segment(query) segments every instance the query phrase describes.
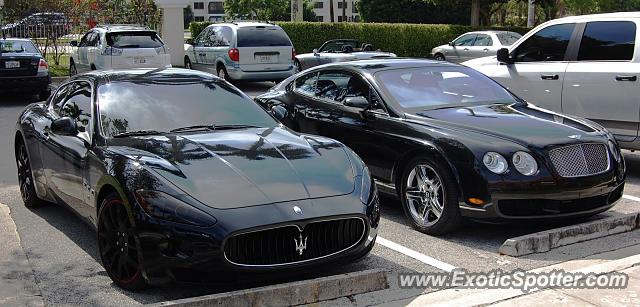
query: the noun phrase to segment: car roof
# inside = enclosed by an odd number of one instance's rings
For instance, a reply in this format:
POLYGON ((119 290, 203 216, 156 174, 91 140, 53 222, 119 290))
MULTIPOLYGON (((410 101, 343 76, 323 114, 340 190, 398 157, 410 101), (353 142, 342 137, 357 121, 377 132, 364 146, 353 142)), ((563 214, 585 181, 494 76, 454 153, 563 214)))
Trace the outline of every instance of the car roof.
POLYGON ((629 18, 640 18, 640 12, 619 12, 615 13, 610 13, 596 14, 586 15, 572 16, 555 19, 550 22, 574 22, 592 19, 603 18, 622 18, 620 19, 629 18))
POLYGON ((125 69, 94 71, 89 72, 72 77, 71 80, 86 80, 94 82, 98 86, 103 84, 115 82, 129 82, 133 83, 148 82, 156 82, 160 83, 164 80, 165 82, 169 77, 172 80, 198 81, 213 80, 219 80, 219 78, 209 73, 194 70, 179 68, 161 68, 159 69, 125 69))
POLYGON ((238 28, 247 27, 266 26, 266 27, 270 26, 275 27, 280 27, 278 25, 266 22, 245 21, 240 21, 238 22, 230 22, 214 23, 208 26, 209 27, 214 26, 218 26, 222 25, 238 27, 238 28))
POLYGON ((425 67, 462 67, 461 65, 443 61, 438 61, 425 59, 409 58, 385 58, 383 59, 376 59, 353 61, 343 62, 339 62, 321 65, 314 67, 313 70, 337 68, 343 68, 364 71, 374 74, 380 71, 395 69, 425 67))

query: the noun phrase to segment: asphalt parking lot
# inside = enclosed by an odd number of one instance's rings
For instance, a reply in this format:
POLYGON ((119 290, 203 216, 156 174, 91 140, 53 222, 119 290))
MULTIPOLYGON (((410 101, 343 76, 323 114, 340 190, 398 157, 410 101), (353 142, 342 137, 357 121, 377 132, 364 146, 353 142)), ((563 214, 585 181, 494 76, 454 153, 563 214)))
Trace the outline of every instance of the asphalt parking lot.
MULTIPOLYGON (((492 225, 470 222, 463 228, 455 233, 441 237, 431 237, 413 230, 405 220, 398 200, 382 197, 382 216, 379 234, 381 238, 369 257, 358 263, 317 273, 307 271, 288 279, 264 277, 251 283, 223 284, 174 284, 137 293, 126 292, 113 285, 100 264, 94 233, 68 210, 58 206, 49 206, 31 210, 24 208, 18 192, 13 149, 13 133, 16 117, 25 105, 36 101, 36 97, 4 96, 0 98, 0 202, 9 206, 23 246, 35 275, 36 282, 47 305, 130 305, 151 303, 287 281, 368 269, 381 268, 393 272, 436 272, 456 267, 476 271, 488 271, 493 269, 512 270, 519 269, 528 270, 640 243, 640 231, 635 231, 562 247, 543 254, 534 254, 517 258, 499 255, 497 251, 505 239, 569 224, 576 221, 569 221, 562 224, 522 224, 492 225), (419 261, 407 255, 407 249, 425 255, 419 261)), ((628 166, 628 176, 625 195, 630 196, 622 199, 614 209, 601 215, 612 215, 638 211, 640 202, 631 199, 640 196, 640 153, 625 152, 625 156, 628 166)), ((273 83, 240 84, 241 89, 252 97, 267 90, 273 83)))

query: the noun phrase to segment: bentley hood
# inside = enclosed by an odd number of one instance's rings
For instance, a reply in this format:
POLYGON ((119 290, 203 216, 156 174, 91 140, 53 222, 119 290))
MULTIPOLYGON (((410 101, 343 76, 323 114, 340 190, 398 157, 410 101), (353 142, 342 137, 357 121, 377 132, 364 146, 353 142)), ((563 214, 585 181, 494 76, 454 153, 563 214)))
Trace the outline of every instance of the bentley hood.
POLYGON ((602 141, 602 137, 598 131, 587 123, 524 103, 512 104, 494 104, 459 107, 451 107, 420 111, 413 114, 408 114, 409 119, 421 121, 430 118, 455 129, 462 129, 508 140, 527 146, 542 148, 548 145, 561 144, 590 140, 602 141))
POLYGON ((112 148, 150 168, 183 191, 210 207, 225 209, 259 205, 272 203, 350 194, 354 189, 354 172, 352 164, 342 144, 326 138, 304 135, 300 136, 278 127, 234 130, 195 134, 169 134, 161 136, 112 139, 112 148))

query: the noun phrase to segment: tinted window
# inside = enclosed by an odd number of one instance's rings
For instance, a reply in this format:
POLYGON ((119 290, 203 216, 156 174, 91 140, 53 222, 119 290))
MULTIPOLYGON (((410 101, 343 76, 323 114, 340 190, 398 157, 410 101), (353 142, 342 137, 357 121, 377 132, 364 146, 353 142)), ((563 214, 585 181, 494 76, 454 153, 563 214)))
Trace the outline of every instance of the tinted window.
POLYGON ((72 88, 74 83, 70 83, 68 84, 60 87, 56 92, 51 99, 50 104, 51 107, 55 113, 60 114, 61 107, 65 97, 66 97, 68 91, 72 88))
POLYGON ((344 99, 344 96, 347 92, 348 85, 351 78, 350 74, 339 72, 321 72, 318 79, 317 83, 317 87, 316 96, 322 98, 333 101, 340 102, 344 99))
POLYGON ((67 97, 59 112, 60 117, 70 117, 75 119, 80 132, 84 132, 90 135, 91 111, 92 102, 91 101, 91 88, 88 82, 74 82, 67 95, 67 97))
POLYGON ((469 34, 465 35, 456 40, 454 43, 455 46, 472 46, 476 37, 476 34, 469 34))
POLYGON ((404 109, 426 109, 451 105, 471 105, 485 103, 509 103, 516 102, 515 98, 506 90, 484 75, 468 68, 460 67, 424 67, 418 68, 398 69, 378 72, 375 77, 388 95, 392 97, 396 104, 404 109))
POLYGON ((509 46, 516 42, 516 41, 522 37, 523 36, 519 34, 514 32, 501 32, 499 33, 495 33, 498 38, 498 39, 503 46, 509 46))
POLYGON ((0 40, 0 53, 39 53, 38 49, 34 46, 32 42, 28 41, 19 41, 7 39, 8 40, 0 40))
POLYGON ((593 22, 587 23, 580 46, 578 60, 630 60, 633 58, 635 42, 636 26, 634 22, 626 21, 613 21, 611 22, 593 22))
POLYGON ((293 46, 285 31, 280 28, 274 27, 262 27, 243 27, 238 29, 238 47, 250 47, 273 46, 293 46))
POLYGON ((107 45, 117 48, 157 48, 163 46, 163 43, 155 32, 142 32, 125 32, 109 33, 107 36, 107 45))
POLYGON ((493 44, 491 37, 489 35, 479 34, 476 39, 474 43, 474 46, 492 46, 493 44))
POLYGON ((564 59, 566 50, 575 25, 573 24, 561 24, 559 25, 553 25, 540 30, 518 46, 515 55, 515 62, 521 62, 550 61, 563 61, 564 59))
POLYGON ((308 95, 315 95, 317 77, 317 73, 313 73, 302 76, 295 81, 296 90, 308 95))
POLYGON ((87 32, 83 37, 80 42, 79 47, 86 47, 93 36, 93 32, 87 32))
POLYGON ((177 78, 173 81, 168 78, 160 84, 144 82, 136 83, 114 82, 100 86, 98 93, 98 99, 101 124, 104 134, 109 137, 122 132, 144 130, 155 130, 165 132, 177 128, 196 125, 251 125, 261 127, 273 127, 278 124, 267 112, 240 91, 219 80, 193 80, 177 78))

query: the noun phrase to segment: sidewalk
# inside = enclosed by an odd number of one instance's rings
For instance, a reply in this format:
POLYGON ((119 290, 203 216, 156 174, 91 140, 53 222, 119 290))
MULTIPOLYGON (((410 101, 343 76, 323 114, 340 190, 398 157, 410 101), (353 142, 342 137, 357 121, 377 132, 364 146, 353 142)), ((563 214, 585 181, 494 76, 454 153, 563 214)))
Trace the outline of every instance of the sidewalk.
POLYGON ((629 274, 627 289, 564 289, 548 288, 526 293, 518 289, 449 289, 428 293, 408 299, 386 303, 380 306, 498 306, 502 307, 547 306, 640 306, 640 244, 596 255, 584 259, 579 259, 529 271, 538 273, 549 272, 556 270, 579 273, 595 273, 599 275, 604 275, 619 272, 629 274))
POLYGON ((35 281, 34 275, 25 253, 20 245, 20 241, 15 224, 9 214, 9 207, 0 203, 0 306, 45 306, 39 289, 35 281))

